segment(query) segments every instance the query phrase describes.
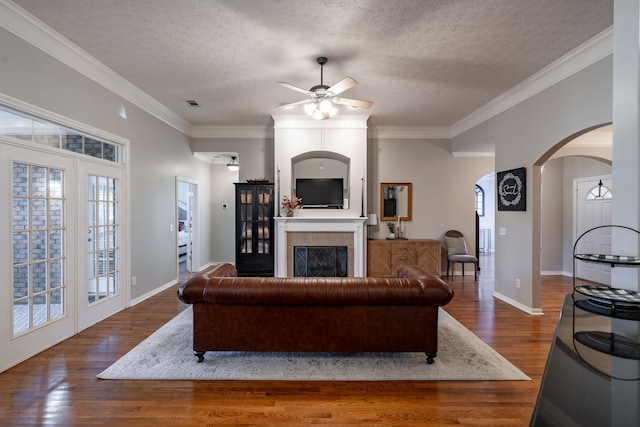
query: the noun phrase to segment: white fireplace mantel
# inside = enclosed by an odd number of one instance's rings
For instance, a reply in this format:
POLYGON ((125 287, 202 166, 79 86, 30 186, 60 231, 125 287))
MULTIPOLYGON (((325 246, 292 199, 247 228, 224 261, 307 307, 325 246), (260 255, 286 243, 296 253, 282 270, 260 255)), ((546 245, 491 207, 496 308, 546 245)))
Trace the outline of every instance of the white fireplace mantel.
POLYGON ((287 263, 292 260, 287 260, 287 233, 306 232, 329 233, 333 232, 352 233, 353 237, 354 258, 353 261, 353 277, 364 277, 365 273, 365 258, 366 242, 365 223, 366 217, 324 217, 305 216, 301 217, 275 217, 275 224, 276 233, 275 238, 275 270, 274 275, 277 277, 287 277, 287 263))

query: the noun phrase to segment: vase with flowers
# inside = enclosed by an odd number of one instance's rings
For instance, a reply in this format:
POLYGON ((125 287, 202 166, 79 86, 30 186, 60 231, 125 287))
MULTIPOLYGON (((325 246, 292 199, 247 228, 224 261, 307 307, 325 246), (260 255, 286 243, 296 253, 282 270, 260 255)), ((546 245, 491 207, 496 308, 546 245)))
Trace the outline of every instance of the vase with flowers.
POLYGON ((287 217, 294 217, 294 212, 299 206, 302 200, 301 198, 295 197, 291 198, 288 196, 283 196, 281 205, 283 211, 287 217))

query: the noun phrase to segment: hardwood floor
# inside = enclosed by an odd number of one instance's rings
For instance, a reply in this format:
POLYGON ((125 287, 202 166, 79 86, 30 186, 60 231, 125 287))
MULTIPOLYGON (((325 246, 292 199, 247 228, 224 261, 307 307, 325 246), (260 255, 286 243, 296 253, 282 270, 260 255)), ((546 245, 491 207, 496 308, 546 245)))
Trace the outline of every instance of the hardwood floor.
POLYGON ((107 425, 112 426, 150 426, 154 425, 199 426, 235 425, 240 426, 428 426, 451 425, 487 426, 523 426, 529 423, 564 295, 571 292, 571 279, 558 276, 543 276, 542 316, 530 316, 492 297, 493 273, 490 259, 482 257, 478 285, 468 276, 450 282, 457 294, 445 310, 531 377, 532 381, 349 382, 153 381, 117 381, 96 379, 96 375, 186 307, 176 299, 175 289, 167 290, 94 326, 0 375, 0 426, 46 425, 67 426, 107 425))

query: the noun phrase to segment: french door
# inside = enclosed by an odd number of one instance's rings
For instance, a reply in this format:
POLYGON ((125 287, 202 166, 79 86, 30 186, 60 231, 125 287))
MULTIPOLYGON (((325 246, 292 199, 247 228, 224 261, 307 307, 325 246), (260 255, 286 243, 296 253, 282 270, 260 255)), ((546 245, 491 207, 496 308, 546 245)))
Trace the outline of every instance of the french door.
POLYGON ((121 167, 96 163, 82 159, 78 165, 78 204, 85 215, 78 215, 78 236, 77 247, 82 261, 78 266, 78 293, 77 298, 78 330, 82 330, 106 318, 124 308, 128 299, 125 275, 123 273, 124 257, 123 208, 124 193, 123 180, 123 171, 121 167))
POLYGON ((124 186, 124 169, 121 165, 108 166, 65 153, 60 154, 36 148, 26 148, 0 141, 0 196, 4 202, 0 204, 0 320, 0 372, 65 339, 125 307, 129 297, 124 281, 126 274, 126 242, 123 238, 124 186))
POLYGON ((0 371, 74 334, 75 330, 75 309, 74 304, 76 259, 73 253, 74 228, 76 205, 75 194, 71 189, 76 179, 73 158, 58 156, 35 150, 28 150, 0 143, 0 159, 2 175, 0 182, 0 193, 5 203, 0 203, 0 240, 2 247, 0 297, 1 332, 0 371))

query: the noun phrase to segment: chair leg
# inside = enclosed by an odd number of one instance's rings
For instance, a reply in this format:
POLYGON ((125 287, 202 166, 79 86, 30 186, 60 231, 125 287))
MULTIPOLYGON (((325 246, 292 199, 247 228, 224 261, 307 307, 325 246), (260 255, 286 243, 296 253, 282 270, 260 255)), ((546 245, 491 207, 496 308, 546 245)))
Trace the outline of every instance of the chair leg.
POLYGON ((477 281, 477 275, 478 267, 478 263, 476 262, 474 262, 474 280, 477 281))
POLYGON ((462 278, 464 282, 465 270, 464 265, 465 267, 465 262, 461 262, 462 270, 462 278))
POLYGON ((447 264, 447 278, 451 277, 449 276, 450 266, 450 262, 448 259, 447 264))

